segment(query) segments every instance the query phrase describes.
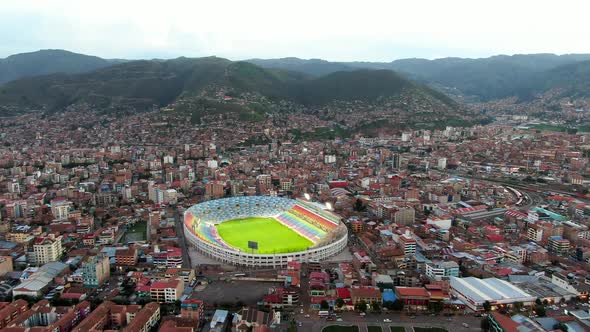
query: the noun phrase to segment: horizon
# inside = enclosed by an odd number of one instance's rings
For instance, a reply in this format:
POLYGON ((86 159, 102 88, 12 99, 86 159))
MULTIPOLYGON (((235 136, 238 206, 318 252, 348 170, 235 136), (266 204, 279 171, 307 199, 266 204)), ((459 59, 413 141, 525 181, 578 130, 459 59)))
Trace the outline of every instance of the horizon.
POLYGON ((490 4, 474 4, 470 1, 460 0, 445 4, 430 0, 422 0, 410 3, 394 3, 377 0, 361 6, 352 1, 315 3, 305 0, 295 6, 277 5, 270 1, 220 3, 208 1, 196 3, 184 0, 174 0, 164 6, 137 1, 91 3, 59 0, 47 4, 24 0, 17 3, 6 3, 0 9, 0 37, 4 41, 0 48, 0 57, 46 48, 74 50, 78 53, 94 55, 104 58, 137 59, 189 57, 201 57, 213 54, 227 59, 238 60, 257 58, 270 59, 295 56, 304 59, 323 59, 334 62, 362 61, 373 62, 389 62, 397 59, 416 58, 435 59, 448 57, 479 58, 503 54, 533 54, 537 53, 578 54, 590 53, 590 45, 583 42, 590 31, 584 16, 590 9, 590 4, 572 2, 555 7, 553 2, 525 0, 517 3, 503 0, 490 4))
POLYGON ((215 57, 229 60, 234 62, 254 60, 270 60, 293 59, 308 61, 316 60, 334 63, 344 63, 348 62, 367 63, 387 63, 402 60, 426 60, 431 61, 443 59, 465 59, 470 60, 487 59, 495 57, 533 56, 546 55, 563 56, 590 55, 590 52, 586 53, 553 53, 549 52, 533 53, 496 54, 480 57, 472 57, 450 56, 435 58, 412 57, 393 59, 389 61, 372 61, 363 59, 359 59, 348 61, 342 61, 320 58, 307 58, 296 56, 290 56, 271 58, 261 58, 257 57, 247 58, 238 58, 234 59, 213 54, 209 55, 195 56, 180 55, 173 57, 161 58, 155 57, 147 58, 121 58, 123 57, 113 58, 106 57, 96 54, 90 54, 68 49, 52 48, 47 48, 43 49, 38 49, 30 51, 25 51, 7 55, 0 58, 0 61, 13 56, 36 53, 46 51, 61 51, 88 56, 95 56, 107 60, 125 60, 129 61, 150 60, 171 60, 181 58, 191 58, 196 59, 200 58, 215 57))

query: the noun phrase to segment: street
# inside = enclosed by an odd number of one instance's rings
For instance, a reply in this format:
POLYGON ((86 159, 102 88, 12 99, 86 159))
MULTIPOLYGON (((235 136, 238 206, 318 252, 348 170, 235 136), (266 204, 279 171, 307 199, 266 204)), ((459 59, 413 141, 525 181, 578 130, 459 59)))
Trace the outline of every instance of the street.
POLYGON ((299 314, 295 316, 295 320, 302 323, 301 327, 298 327, 298 331, 321 332, 324 327, 332 325, 340 325, 344 326, 357 325, 360 332, 368 332, 367 326, 381 326, 384 332, 389 332, 391 327, 400 326, 406 328, 406 331, 411 331, 411 327, 438 327, 446 329, 450 332, 459 331, 481 331, 480 325, 482 318, 470 316, 454 316, 449 318, 442 316, 421 315, 415 316, 409 316, 405 314, 396 313, 378 314, 367 314, 364 318, 355 312, 340 313, 341 321, 328 321, 322 318, 318 318, 317 313, 311 315, 307 318, 303 315, 299 314), (467 328, 463 327, 462 323, 466 323, 470 326, 467 328), (383 322, 387 317, 392 322, 383 322))
POLYGON ((174 215, 176 231, 177 236, 180 247, 182 250, 183 261, 182 268, 192 268, 191 260, 190 258, 188 249, 184 232, 183 222, 184 218, 177 206, 174 210, 174 215))

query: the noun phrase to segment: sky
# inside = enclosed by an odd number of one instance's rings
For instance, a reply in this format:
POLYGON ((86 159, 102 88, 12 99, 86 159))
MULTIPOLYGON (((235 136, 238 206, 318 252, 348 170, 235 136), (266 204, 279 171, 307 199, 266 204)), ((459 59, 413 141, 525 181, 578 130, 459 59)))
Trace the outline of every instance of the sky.
POLYGON ((43 49, 61 49, 108 58, 123 58, 127 59, 217 56, 233 59, 294 57, 327 59, 333 61, 390 61, 401 58, 484 57, 499 54, 548 53, 590 53, 590 25, 587 20, 590 4, 587 0, 423 0, 353 1, 311 0, 280 1, 245 0, 239 1, 217 0, 96 0, 0 0, 0 57, 43 49))

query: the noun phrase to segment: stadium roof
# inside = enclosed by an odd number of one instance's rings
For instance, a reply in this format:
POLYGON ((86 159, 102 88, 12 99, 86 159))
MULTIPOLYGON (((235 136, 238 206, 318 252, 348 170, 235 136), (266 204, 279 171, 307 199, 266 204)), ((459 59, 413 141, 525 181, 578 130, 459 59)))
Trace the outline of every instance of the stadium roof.
POLYGON ((486 301, 494 302, 516 300, 527 298, 533 298, 532 296, 516 286, 506 281, 495 278, 480 279, 472 277, 463 278, 451 277, 451 288, 476 302, 482 303, 486 301))

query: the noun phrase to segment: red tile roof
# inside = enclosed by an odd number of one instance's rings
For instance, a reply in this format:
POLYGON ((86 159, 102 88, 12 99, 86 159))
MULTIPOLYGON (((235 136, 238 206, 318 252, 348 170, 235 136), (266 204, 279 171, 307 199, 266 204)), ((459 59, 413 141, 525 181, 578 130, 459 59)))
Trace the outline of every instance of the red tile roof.
POLYGON ((396 287, 395 290, 400 296, 407 297, 430 297, 429 293, 425 288, 421 287, 396 287))

